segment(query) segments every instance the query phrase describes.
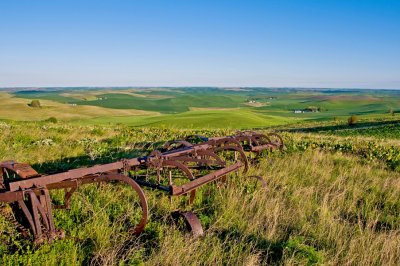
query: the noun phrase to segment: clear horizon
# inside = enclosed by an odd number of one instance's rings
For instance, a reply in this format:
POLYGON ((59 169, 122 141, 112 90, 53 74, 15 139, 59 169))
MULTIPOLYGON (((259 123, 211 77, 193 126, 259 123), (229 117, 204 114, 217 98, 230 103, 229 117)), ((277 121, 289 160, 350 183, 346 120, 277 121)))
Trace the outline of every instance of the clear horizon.
POLYGON ((1 14, 0 21, 0 88, 22 87, 270 87, 346 89, 400 89, 400 1, 358 1, 354 0, 346 1, 197 1, 66 1, 0 1, 1 14))

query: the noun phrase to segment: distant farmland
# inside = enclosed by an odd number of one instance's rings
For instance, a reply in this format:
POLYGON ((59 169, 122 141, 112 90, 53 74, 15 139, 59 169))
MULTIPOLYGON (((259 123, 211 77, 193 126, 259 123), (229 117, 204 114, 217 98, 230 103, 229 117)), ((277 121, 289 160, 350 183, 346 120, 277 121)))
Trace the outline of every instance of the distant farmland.
POLYGON ((61 120, 70 120, 82 123, 122 123, 133 126, 143 126, 193 128, 205 127, 216 128, 232 127, 243 128, 252 128, 291 124, 303 121, 319 121, 346 120, 349 115, 356 115, 361 118, 388 116, 390 111, 400 111, 400 91, 346 90, 247 88, 228 89, 222 88, 75 88, 66 88, 58 89, 47 88, 34 90, 24 90, 0 93, 1 99, 9 108, 0 110, 0 118, 9 119, 9 109, 13 109, 13 120, 42 120, 51 117, 61 120), (27 103, 35 99, 42 101, 43 108, 26 116, 27 103))

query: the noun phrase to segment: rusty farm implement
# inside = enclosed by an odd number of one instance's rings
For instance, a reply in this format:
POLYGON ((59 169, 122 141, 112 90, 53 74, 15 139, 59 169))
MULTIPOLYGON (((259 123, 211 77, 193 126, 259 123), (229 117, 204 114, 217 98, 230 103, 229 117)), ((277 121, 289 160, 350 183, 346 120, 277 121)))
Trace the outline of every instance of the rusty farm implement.
MULTIPOLYGON (((78 187, 93 183, 116 183, 121 184, 133 190, 136 195, 136 204, 141 216, 133 223, 129 222, 129 231, 133 234, 140 234, 144 229, 148 220, 149 212, 148 204, 142 188, 146 187, 165 192, 172 196, 180 196, 187 195, 189 204, 194 201, 196 194, 196 189, 219 179, 225 180, 229 174, 240 171, 247 172, 249 165, 246 153, 259 153, 264 150, 283 149, 283 140, 279 135, 272 133, 266 135, 250 131, 240 132, 233 136, 208 138, 200 136, 191 136, 183 140, 168 142, 160 149, 152 152, 148 156, 123 160, 111 163, 83 168, 74 169, 64 172, 46 175, 40 174, 28 164, 11 161, 0 162, 0 203, 9 207, 12 211, 0 213, 11 221, 25 237, 31 237, 36 244, 64 237, 64 231, 56 229, 53 214, 53 208, 69 209, 71 198, 78 187), (64 189, 63 204, 57 205, 51 200, 49 190, 64 189)), ((202 234, 201 224, 193 212, 176 212, 182 216, 194 234, 202 234)), ((123 200, 130 201, 127 196, 123 200)))

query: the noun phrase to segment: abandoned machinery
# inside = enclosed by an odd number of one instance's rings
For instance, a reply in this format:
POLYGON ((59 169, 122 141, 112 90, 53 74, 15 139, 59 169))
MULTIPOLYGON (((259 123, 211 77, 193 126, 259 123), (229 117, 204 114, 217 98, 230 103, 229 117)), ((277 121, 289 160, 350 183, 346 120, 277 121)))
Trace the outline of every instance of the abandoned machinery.
MULTIPOLYGON (((284 145, 282 138, 276 133, 263 134, 249 131, 244 131, 232 136, 207 138, 199 135, 190 136, 183 140, 167 142, 161 149, 153 151, 150 155, 140 158, 126 159, 111 163, 84 168, 73 169, 65 172, 46 175, 40 174, 27 164, 10 161, 0 162, 0 205, 7 206, 13 211, 6 212, 2 210, 1 214, 13 222, 24 237, 30 237, 36 244, 64 237, 64 231, 56 229, 53 216, 53 208, 69 209, 71 197, 78 187, 86 184, 107 182, 124 184, 131 187, 137 195, 138 201, 138 208, 142 210, 139 222, 130 228, 130 232, 137 235, 143 231, 147 222, 149 213, 147 200, 141 187, 147 187, 165 192, 172 196, 188 195, 189 204, 194 201, 196 194, 196 189, 206 184, 219 179, 226 179, 228 174, 240 171, 247 172, 249 164, 246 152, 253 161, 263 150, 283 149, 284 145), (57 205, 51 201, 49 190, 65 189, 63 205, 57 205), (182 177, 187 180, 182 182, 182 177)), ((193 212, 175 212, 173 216, 183 217, 188 227, 194 235, 201 235, 203 231, 200 222, 193 212)))

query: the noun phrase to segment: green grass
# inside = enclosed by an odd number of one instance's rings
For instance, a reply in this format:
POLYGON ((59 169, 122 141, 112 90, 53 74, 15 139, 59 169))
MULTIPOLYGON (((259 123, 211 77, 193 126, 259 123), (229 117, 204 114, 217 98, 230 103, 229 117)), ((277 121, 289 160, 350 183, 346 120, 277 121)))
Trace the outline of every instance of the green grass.
MULTIPOLYGON (((175 198, 170 202, 168 195, 149 190, 145 191, 151 211, 150 221, 142 235, 137 237, 126 233, 125 227, 115 219, 130 206, 125 198, 119 196, 130 192, 116 186, 83 185, 73 197, 71 210, 55 210, 56 226, 65 230, 68 238, 37 247, 20 237, 13 227, 0 215, 0 265, 79 265, 84 264, 117 265, 258 265, 263 264, 286 265, 314 265, 318 264, 341 265, 347 264, 368 265, 398 265, 400 261, 400 199, 400 171, 390 167, 382 156, 391 155, 385 151, 397 146, 389 140, 385 142, 366 140, 358 136, 345 137, 307 133, 283 133, 288 149, 283 153, 272 153, 258 164, 251 167, 249 176, 231 175, 225 187, 219 188, 213 183, 199 190, 193 209, 198 214, 205 230, 205 236, 193 239, 170 221, 169 213, 174 210, 187 208, 184 198, 175 198), (268 183, 266 188, 260 187, 250 175, 262 175, 268 183), (381 153, 365 156, 378 148, 381 153)), ((56 124, 42 122, 38 123, 1 122, 0 127, 0 160, 11 159, 29 163, 42 172, 52 172, 139 156, 151 152, 143 148, 147 142, 160 142, 197 133, 209 136, 227 135, 235 131, 226 129, 212 130, 207 129, 189 130, 154 128, 131 128, 120 125, 105 126, 77 125, 60 122, 56 124)), ((51 196, 58 201, 63 191, 52 191, 51 196)))
POLYGON ((105 100, 97 101, 81 101, 75 103, 82 105, 91 105, 109 108, 124 109, 135 109, 165 113, 176 113, 188 111, 190 107, 209 108, 233 108, 240 107, 242 102, 244 102, 245 98, 236 96, 226 95, 186 95, 163 99, 152 99, 123 94, 104 94, 98 96, 107 98, 105 100))
POLYGON ((14 95, 19 98, 30 99, 37 99, 50 100, 59 102, 64 103, 71 103, 76 101, 76 99, 68 97, 65 97, 59 94, 59 92, 55 91, 40 91, 42 92, 34 91, 22 91, 20 92, 16 92, 14 95))
POLYGON ((383 140, 388 139, 400 139, 400 117, 396 116, 380 115, 372 115, 370 116, 365 116, 359 117, 356 123, 350 126, 346 119, 331 121, 311 122, 309 123, 305 122, 298 125, 289 125, 281 127, 282 130, 301 132, 307 132, 320 134, 341 136, 370 137, 383 140))
MULTIPOLYGON (((287 149, 282 153, 270 153, 257 164, 252 165, 248 176, 231 174, 225 187, 210 184, 200 189, 193 207, 186 206, 186 198, 174 198, 171 202, 168 195, 150 190, 145 191, 151 211, 150 221, 142 235, 138 237, 127 234, 128 221, 137 219, 133 192, 122 186, 109 185, 103 186, 90 185, 81 187, 73 197, 71 210, 55 210, 55 221, 58 227, 66 231, 67 239, 36 247, 19 235, 9 222, 0 215, 0 265, 195 265, 321 265, 400 265, 400 148, 400 128, 398 118, 387 115, 388 108, 400 109, 398 91, 305 91, 289 89, 281 90, 254 88, 243 91, 231 91, 215 88, 161 88, 112 93, 108 90, 89 91, 84 88, 78 90, 70 90, 16 93, 14 99, 7 94, 0 95, 4 108, 0 112, 0 117, 18 120, 44 120, 51 116, 57 117, 58 123, 0 121, 0 160, 15 160, 32 164, 39 172, 46 173, 110 162, 124 158, 138 157, 151 153, 146 143, 155 142, 159 145, 165 141, 195 134, 210 136, 230 135, 238 129, 255 128, 268 128, 282 131, 287 149), (171 221, 170 214, 174 210, 191 208, 197 213, 205 230, 205 236, 194 239, 171 221), (319 113, 293 114, 292 109, 301 109, 315 105, 324 109, 319 113), (267 188, 261 188, 250 175, 261 175, 267 180, 267 188), (40 99, 44 108, 33 110, 26 105, 33 99, 40 99), (349 114, 358 114, 359 120, 356 125, 349 127, 346 122, 349 114), (264 105, 260 107, 245 106, 247 99, 256 99, 264 105), (161 113, 145 113, 131 109, 156 111, 161 113), (82 105, 74 107, 64 102, 82 105), (95 100, 105 96, 106 100, 95 100), (81 100, 87 96, 90 101, 81 100)), ((61 202, 63 191, 52 191, 51 195, 55 202, 61 202)))

